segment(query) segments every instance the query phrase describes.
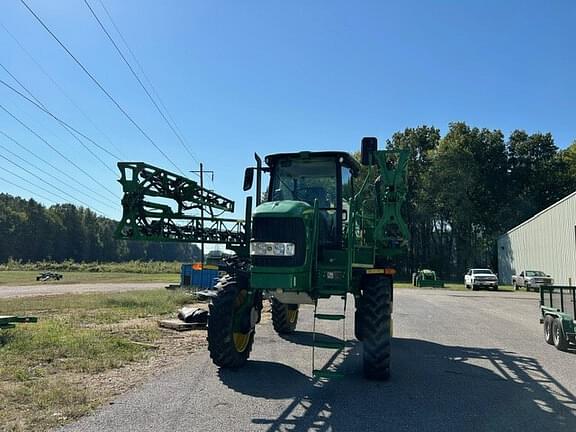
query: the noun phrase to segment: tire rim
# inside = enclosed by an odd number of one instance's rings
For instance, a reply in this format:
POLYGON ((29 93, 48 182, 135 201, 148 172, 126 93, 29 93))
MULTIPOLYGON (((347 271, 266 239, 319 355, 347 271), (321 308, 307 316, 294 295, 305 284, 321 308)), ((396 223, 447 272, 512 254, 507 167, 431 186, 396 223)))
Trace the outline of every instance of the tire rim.
POLYGON ((290 324, 292 324, 296 322, 298 314, 298 309, 294 309, 296 310, 288 310, 287 313, 287 319, 290 324))
POLYGON ((551 335, 551 331, 549 323, 548 325, 545 325, 545 336, 547 340, 549 340, 551 335))
MULTIPOLYGON (((233 331, 233 340, 234 346, 237 352, 241 353, 245 351, 249 344, 251 334, 251 330, 247 333, 237 332, 239 331, 233 331)), ((234 314, 240 308, 241 308, 245 300, 247 295, 247 291, 243 289, 237 295, 234 303, 234 314)))
POLYGON ((561 331, 559 326, 557 325, 554 332, 554 339, 557 344, 560 340, 560 331, 561 331))
POLYGON ((233 335, 233 340, 235 348, 237 352, 244 352, 246 349, 249 343, 250 337, 250 333, 244 333, 234 332, 233 335))

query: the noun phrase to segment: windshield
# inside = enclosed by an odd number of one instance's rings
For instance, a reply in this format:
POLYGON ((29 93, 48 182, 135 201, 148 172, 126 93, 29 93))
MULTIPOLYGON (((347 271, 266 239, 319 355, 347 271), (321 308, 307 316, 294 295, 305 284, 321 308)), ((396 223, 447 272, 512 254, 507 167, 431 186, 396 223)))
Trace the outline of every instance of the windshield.
POLYGON ((540 271, 526 271, 526 276, 530 277, 539 276, 546 276, 544 272, 540 271))
POLYGON ((272 173, 272 193, 271 197, 272 201, 291 200, 304 201, 311 205, 318 199, 319 209, 336 209, 336 203, 337 186, 336 173, 336 162, 332 159, 316 159, 312 160, 293 159, 279 161, 272 173))
POLYGON ((493 272, 489 269, 474 269, 473 272, 473 274, 493 274, 493 272))

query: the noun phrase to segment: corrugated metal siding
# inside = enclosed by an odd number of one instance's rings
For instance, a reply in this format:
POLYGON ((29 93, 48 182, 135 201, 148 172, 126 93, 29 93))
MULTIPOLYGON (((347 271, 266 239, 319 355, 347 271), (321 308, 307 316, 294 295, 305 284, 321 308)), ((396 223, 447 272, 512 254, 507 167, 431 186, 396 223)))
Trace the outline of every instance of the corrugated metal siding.
POLYGON ((557 284, 568 284, 571 278, 572 284, 576 284, 576 192, 575 192, 502 236, 498 240, 498 258, 500 282, 510 284, 512 276, 526 269, 541 270, 552 276, 557 284))

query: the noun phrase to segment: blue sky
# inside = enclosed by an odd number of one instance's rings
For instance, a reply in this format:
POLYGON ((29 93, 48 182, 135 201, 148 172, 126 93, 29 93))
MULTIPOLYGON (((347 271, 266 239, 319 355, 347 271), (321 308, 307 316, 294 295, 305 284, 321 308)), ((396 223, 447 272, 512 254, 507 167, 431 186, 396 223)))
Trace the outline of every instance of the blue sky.
MULTIPOLYGON (((558 147, 567 147, 576 137, 574 113, 576 64, 574 44, 576 37, 576 4, 572 1, 394 1, 248 1, 197 1, 103 0, 197 157, 217 173, 213 187, 220 193, 235 199, 242 215, 244 195, 241 185, 244 168, 253 163, 253 155, 293 150, 358 150, 361 136, 376 135, 383 141, 396 131, 426 123, 445 130, 450 121, 465 121, 474 126, 500 129, 507 133, 516 128, 553 133, 558 147)), ((134 128, 37 23, 19 0, 2 0, 0 20, 97 126, 93 127, 0 27, 0 62, 53 112, 126 160, 142 160, 171 170, 169 162, 134 128)), ((197 169, 197 162, 186 153, 150 103, 88 11, 83 0, 25 0, 170 157, 184 170, 197 169)), ((119 196, 120 188, 113 175, 82 148, 54 121, 0 85, 0 103, 119 196)), ((92 182, 0 110, 0 129, 58 167, 57 176, 69 176, 87 186, 92 182)), ((120 217, 120 200, 105 192, 112 209, 74 191, 70 192, 115 219, 120 217)), ((1 176, 55 200, 63 201, 3 171, 1 176)), ((115 38, 119 41, 97 0, 88 0, 115 38)), ((29 193, 0 180, 0 191, 30 197, 29 193)), ((27 179, 31 176, 0 158, 0 171, 7 168, 27 179)), ((31 158, 0 135, 0 143, 33 162, 31 158)), ((18 85, 0 68, 0 79, 18 85)), ((114 169, 115 160, 95 150, 114 169)))

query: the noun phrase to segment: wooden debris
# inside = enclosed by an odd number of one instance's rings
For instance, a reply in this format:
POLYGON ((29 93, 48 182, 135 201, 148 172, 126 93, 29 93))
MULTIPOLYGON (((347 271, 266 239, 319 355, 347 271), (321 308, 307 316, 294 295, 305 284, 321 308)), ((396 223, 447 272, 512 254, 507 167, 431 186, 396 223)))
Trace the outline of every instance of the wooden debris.
POLYGON ((161 327, 179 331, 184 331, 198 329, 205 329, 207 328, 206 324, 192 323, 187 323, 180 320, 174 319, 168 319, 166 320, 162 320, 158 321, 159 326, 161 327))

